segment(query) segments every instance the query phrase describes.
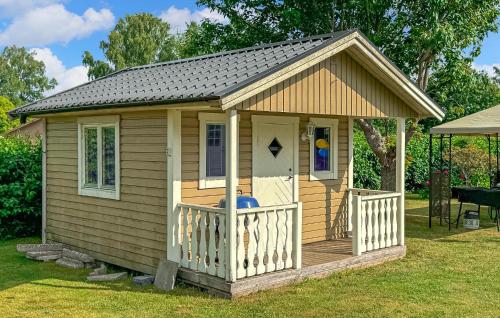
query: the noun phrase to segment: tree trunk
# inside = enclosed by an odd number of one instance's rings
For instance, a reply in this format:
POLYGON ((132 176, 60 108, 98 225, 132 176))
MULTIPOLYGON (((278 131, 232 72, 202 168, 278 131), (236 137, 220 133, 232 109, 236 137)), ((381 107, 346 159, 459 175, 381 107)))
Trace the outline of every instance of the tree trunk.
POLYGON ((381 171, 381 189, 387 191, 396 191, 396 162, 394 159, 389 166, 382 166, 381 171))

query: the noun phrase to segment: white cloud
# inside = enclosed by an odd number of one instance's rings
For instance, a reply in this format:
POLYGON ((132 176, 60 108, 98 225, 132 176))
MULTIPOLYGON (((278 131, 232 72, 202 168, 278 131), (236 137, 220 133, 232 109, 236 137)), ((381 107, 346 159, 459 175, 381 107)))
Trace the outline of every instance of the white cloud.
POLYGON ((50 78, 55 78, 59 84, 52 90, 45 93, 48 96, 84 83, 88 81, 87 74, 87 68, 81 65, 70 68, 66 68, 60 59, 48 48, 34 48, 29 51, 36 53, 33 55, 36 60, 44 62, 46 69, 46 75, 50 78))
POLYGON ((14 17, 34 8, 46 6, 57 2, 57 0, 0 0, 0 18, 10 17, 14 17))
POLYGON ((35 7, 13 18, 11 24, 7 26, 5 30, 0 31, 0 45, 39 46, 43 46, 54 43, 61 43, 65 44, 72 40, 85 37, 96 31, 107 29, 112 27, 114 23, 114 17, 111 11, 107 9, 102 9, 98 11, 92 8, 87 9, 81 16, 69 11, 61 4, 50 4, 50 5, 39 7, 35 7))
POLYGON ((500 63, 488 64, 480 64, 472 63, 473 68, 480 71, 485 71, 490 77, 494 77, 495 75, 494 67, 500 68, 500 63))
POLYGON ((159 17, 170 24, 172 33, 179 33, 185 31, 187 23, 192 22, 200 22, 204 19, 208 19, 214 21, 220 22, 227 23, 227 18, 217 12, 213 11, 208 8, 204 8, 200 10, 191 11, 189 8, 178 8, 174 6, 170 6, 167 10, 162 12, 159 17))

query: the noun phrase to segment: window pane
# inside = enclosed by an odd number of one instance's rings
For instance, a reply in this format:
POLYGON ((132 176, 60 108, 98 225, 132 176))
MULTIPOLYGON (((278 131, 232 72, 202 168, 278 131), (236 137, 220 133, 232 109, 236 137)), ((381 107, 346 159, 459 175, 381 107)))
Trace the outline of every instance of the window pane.
POLYGON ((331 154, 330 137, 330 129, 326 127, 319 127, 315 129, 314 144, 314 171, 330 171, 330 158, 331 154))
POLYGON ((85 148, 85 186, 97 186, 98 175, 97 160, 98 162, 97 153, 97 128, 84 128, 85 148))
POLYGON ((206 157, 206 173, 207 177, 225 176, 225 126, 221 124, 207 124, 206 157))
POLYGON ((103 159, 103 185, 114 188, 115 184, 115 127, 104 127, 102 130, 102 139, 103 149, 102 153, 103 159))

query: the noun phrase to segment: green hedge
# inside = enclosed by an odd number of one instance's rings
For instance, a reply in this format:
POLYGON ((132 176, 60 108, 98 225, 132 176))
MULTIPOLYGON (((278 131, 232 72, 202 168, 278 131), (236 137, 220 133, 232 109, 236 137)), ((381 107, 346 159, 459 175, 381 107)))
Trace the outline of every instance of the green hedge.
POLYGON ((34 141, 22 138, 14 137, 5 138, 0 136, 0 240, 32 235, 39 233, 41 228, 42 159, 41 144, 39 140, 34 141))

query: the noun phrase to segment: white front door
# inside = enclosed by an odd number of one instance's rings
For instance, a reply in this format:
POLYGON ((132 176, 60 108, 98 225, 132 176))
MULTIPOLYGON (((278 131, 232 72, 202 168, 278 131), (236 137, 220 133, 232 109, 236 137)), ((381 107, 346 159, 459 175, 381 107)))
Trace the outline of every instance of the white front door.
POLYGON ((252 121, 253 128, 252 171, 252 189, 253 195, 259 202, 261 206, 288 204, 294 202, 294 182, 298 182, 298 180, 294 180, 296 172, 295 161, 297 157, 295 153, 297 151, 296 144, 298 120, 296 118, 272 116, 253 116, 252 121))

